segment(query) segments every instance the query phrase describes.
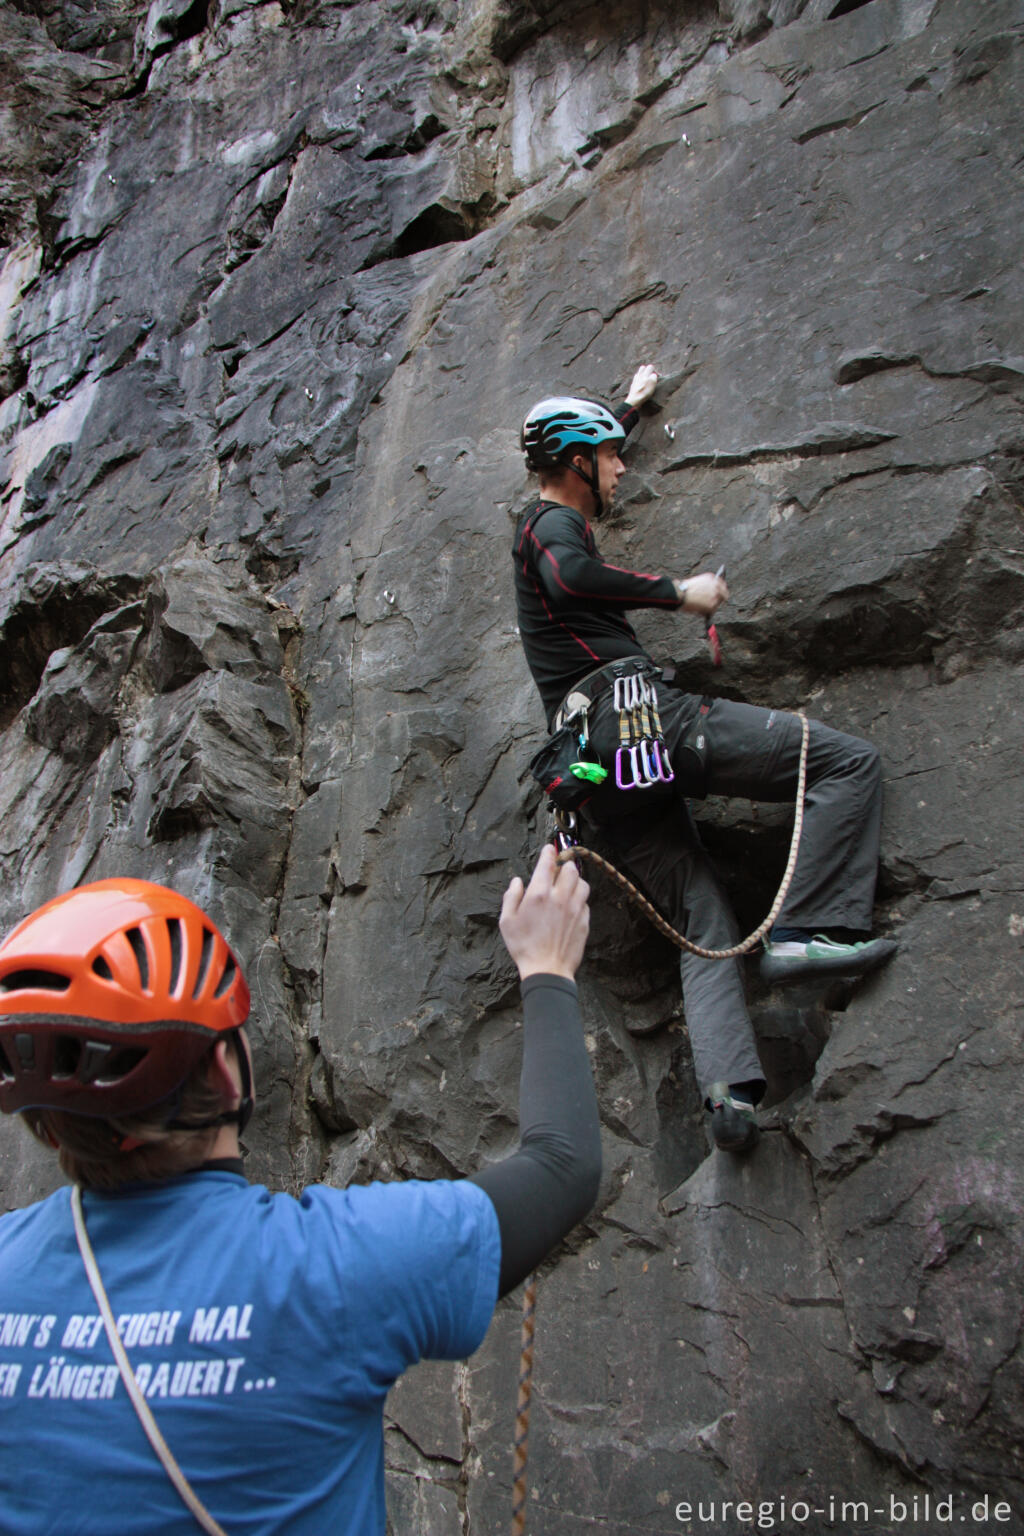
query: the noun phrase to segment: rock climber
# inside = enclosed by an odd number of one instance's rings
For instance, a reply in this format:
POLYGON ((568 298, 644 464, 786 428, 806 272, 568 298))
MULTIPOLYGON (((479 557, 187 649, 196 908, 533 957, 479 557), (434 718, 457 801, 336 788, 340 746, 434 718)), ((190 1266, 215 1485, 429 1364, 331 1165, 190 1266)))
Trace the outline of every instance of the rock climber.
POLYGON ((0 1110, 20 1113, 76 1186, 0 1218, 0 1518, 6 1536, 52 1531, 147 1536, 210 1530, 384 1536, 385 1500, 382 1409, 389 1386, 420 1357, 455 1359, 478 1348, 498 1297, 518 1284, 592 1206, 601 1174, 596 1103, 573 979, 589 928, 588 887, 548 846, 526 885, 513 878, 502 903, 500 929, 521 977, 524 1023, 519 1150, 464 1179, 398 1182, 340 1189, 313 1185, 295 1199, 246 1182, 238 1142, 252 1106, 247 987, 237 960, 215 925, 190 900, 162 886, 131 879, 104 880, 55 898, 20 923, 0 946, 0 1110), (90 1249, 143 1406, 134 1407, 103 1320, 101 1294, 86 1269, 90 1249), (135 1419, 149 1409, 185 1480, 177 1490, 135 1419))
MULTIPOLYGON (((624 404, 613 412, 591 399, 545 398, 528 411, 520 436, 527 467, 539 477, 538 494, 518 523, 512 550, 520 637, 552 731, 569 720, 601 783, 574 786, 575 799, 588 794, 583 814, 601 828, 623 866, 676 928, 704 949, 729 948, 739 940, 735 920, 698 835, 685 800, 715 793, 773 802, 795 798, 802 728, 799 716, 690 694, 668 684, 626 617, 631 608, 661 608, 711 618, 730 594, 724 576, 706 571, 683 578, 639 573, 606 562, 597 549, 593 525, 611 508, 624 466, 619 452, 658 382, 653 366, 637 369, 624 404), (649 699, 648 718, 657 713, 663 747, 630 748, 625 782, 617 752, 625 739, 618 690, 630 687, 649 699)), ((759 967, 767 982, 868 973, 888 959, 898 946, 891 940, 869 937, 880 840, 881 770, 876 748, 815 721, 810 724, 806 806, 799 856, 789 893, 765 944, 759 967)), ((749 1152, 759 1137, 755 1107, 766 1089, 737 961, 709 961, 684 951, 680 957, 684 1006, 696 1072, 717 1147, 749 1152)))

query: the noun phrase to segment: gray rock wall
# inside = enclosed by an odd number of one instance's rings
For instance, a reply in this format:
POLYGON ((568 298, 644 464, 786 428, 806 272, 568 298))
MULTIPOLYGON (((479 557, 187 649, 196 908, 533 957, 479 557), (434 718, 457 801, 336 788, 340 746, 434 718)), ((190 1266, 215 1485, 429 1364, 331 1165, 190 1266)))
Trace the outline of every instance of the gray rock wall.
MULTIPOLYGON (((465 1171, 513 1143, 519 1046, 516 988, 495 927, 501 890, 543 839, 547 818, 524 768, 543 723, 515 632, 508 563, 513 520, 527 493, 515 425, 548 389, 621 392, 636 362, 653 361, 665 381, 637 436, 606 555, 680 574, 726 561, 733 598, 719 625, 728 666, 713 674, 694 620, 641 616, 643 638, 695 688, 808 711, 876 740, 886 761, 887 800, 878 922, 904 941, 895 964, 859 991, 751 995, 770 1086, 768 1128, 754 1160, 708 1157, 671 949, 599 884, 582 992, 604 1123, 606 1171, 600 1207, 540 1285, 529 1536, 738 1529, 733 1499, 794 1530, 938 1530, 933 1501, 951 1496, 953 1528, 1024 1532, 1020 1275, 1024 1214, 1019 1101, 1024 900, 1020 804, 1024 579, 1020 190, 1021 0, 656 0, 617 6, 513 0, 280 4, 2 4, 0 236, 0 929, 71 883, 124 871, 179 885, 223 922, 247 965, 262 1099, 251 1133, 251 1167, 274 1186, 465 1171)), ((389 1399, 390 1511, 395 1530, 442 1536, 502 1529, 508 1518, 518 1325, 513 1299, 470 1363, 415 1371, 389 1399)), ((749 928, 771 903, 789 833, 778 810, 708 802, 701 821, 749 928)), ((52 1186, 50 1164, 8 1123, 0 1128, 1 1194, 16 1205, 52 1186)))

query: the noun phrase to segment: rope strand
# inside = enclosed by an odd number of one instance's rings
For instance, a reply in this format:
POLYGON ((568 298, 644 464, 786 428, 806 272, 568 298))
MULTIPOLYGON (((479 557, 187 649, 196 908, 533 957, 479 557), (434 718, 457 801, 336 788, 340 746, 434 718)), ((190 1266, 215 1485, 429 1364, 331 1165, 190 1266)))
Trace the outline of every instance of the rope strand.
POLYGON ((521 1333, 521 1349, 516 1421, 514 1436, 512 1536, 523 1536, 526 1511, 526 1473, 528 1454, 529 1417, 531 1404, 537 1283, 536 1275, 529 1275, 524 1291, 521 1333))

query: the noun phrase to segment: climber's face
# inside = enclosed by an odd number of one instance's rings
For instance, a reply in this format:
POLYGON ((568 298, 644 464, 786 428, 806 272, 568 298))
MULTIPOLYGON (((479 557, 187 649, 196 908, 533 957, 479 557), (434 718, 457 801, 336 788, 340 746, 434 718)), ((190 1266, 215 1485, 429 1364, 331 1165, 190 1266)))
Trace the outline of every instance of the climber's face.
POLYGON ((603 502, 607 508, 613 504, 619 480, 627 472, 618 452, 619 444, 609 442, 599 445, 598 452, 599 483, 603 502))
POLYGON ((615 442, 604 442, 597 446, 597 478, 602 504, 606 510, 612 506, 619 481, 625 472, 625 468, 618 451, 620 445, 615 442))

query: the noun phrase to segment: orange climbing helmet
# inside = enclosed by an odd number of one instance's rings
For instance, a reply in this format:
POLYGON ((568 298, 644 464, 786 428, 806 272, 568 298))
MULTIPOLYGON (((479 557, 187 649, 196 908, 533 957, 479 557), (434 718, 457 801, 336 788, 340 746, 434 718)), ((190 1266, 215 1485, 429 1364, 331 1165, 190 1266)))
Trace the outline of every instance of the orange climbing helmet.
MULTIPOLYGON (((0 1111, 9 1113, 31 1108, 56 1109, 102 1118, 133 1115, 172 1095, 216 1039, 234 1035, 249 1015, 250 994, 239 964, 220 932, 195 904, 167 887, 137 879, 114 878, 79 887, 46 903, 19 924, 0 946, 0 1111)), ((229 1117, 242 1122, 251 1104, 229 1117)), ((248 1077, 246 1053, 239 1045, 238 1055, 248 1077)))

